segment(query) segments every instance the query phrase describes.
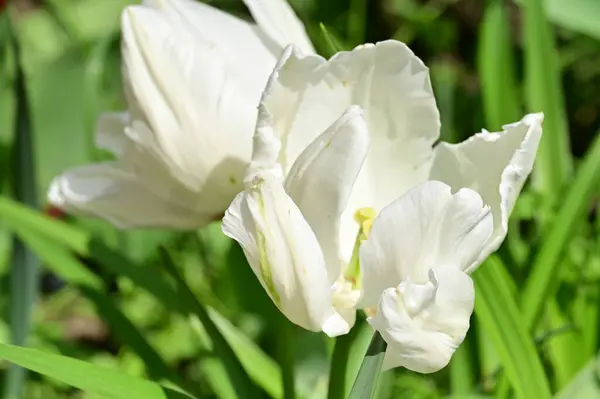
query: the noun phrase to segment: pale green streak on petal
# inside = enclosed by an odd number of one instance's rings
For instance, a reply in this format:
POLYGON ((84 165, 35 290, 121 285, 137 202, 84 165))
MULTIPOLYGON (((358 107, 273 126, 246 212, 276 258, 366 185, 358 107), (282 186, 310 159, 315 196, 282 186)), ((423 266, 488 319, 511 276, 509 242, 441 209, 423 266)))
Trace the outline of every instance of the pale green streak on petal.
POLYGON ((257 232, 258 238, 259 259, 259 263, 260 273, 263 280, 266 288, 276 306, 279 307, 280 305, 280 298, 273 281, 273 277, 271 271, 271 266, 269 261, 267 252, 266 247, 266 238, 262 232, 257 232))
MULTIPOLYGON (((259 267, 261 276, 264 282, 265 286, 273 301, 278 308, 280 307, 280 297, 276 289, 271 271, 271 265, 269 261, 266 244, 266 237, 261 231, 257 231, 258 238, 259 260, 259 267)), ((259 201, 259 210, 266 223, 265 212, 265 206, 264 199, 260 191, 258 191, 259 201)), ((258 185, 262 184, 262 180, 258 185)), ((265 228, 269 228, 266 225, 265 228)))

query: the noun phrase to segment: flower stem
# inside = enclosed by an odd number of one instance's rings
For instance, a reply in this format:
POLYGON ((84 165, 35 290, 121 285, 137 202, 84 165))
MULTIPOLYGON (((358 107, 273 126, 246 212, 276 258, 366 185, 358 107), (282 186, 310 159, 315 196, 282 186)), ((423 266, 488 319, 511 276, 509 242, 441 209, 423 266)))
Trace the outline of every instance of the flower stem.
POLYGON ((328 399, 343 399, 347 398, 351 385, 357 374, 360 363, 365 353, 373 332, 364 319, 358 319, 355 325, 348 334, 340 336, 336 338, 331 362, 331 366, 329 378, 328 399))
POLYGON ((277 346, 278 344, 278 355, 282 373, 282 379, 284 395, 284 399, 295 399, 295 373, 294 346, 295 327, 285 317, 281 316, 279 321, 280 327, 278 333, 277 346))

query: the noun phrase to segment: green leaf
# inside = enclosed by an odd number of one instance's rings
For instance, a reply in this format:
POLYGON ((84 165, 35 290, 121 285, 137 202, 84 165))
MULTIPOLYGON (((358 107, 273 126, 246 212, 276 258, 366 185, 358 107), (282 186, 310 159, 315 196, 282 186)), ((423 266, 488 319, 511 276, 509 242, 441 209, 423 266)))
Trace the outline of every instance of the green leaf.
POLYGON ((457 349, 452 358, 450 364, 450 377, 451 391, 455 394, 466 395, 473 391, 475 384, 474 378, 475 374, 475 369, 473 363, 473 357, 471 351, 471 344, 467 337, 457 349))
POLYGON ((0 197, 0 216, 6 220, 14 228, 27 229, 65 246, 83 255, 89 256, 96 260, 109 272, 131 279, 137 286, 146 290, 159 300, 163 305, 172 311, 187 315, 191 313, 198 315, 215 346, 215 352, 223 361, 238 392, 250 395, 256 390, 235 355, 207 315, 205 310, 187 286, 168 257, 164 257, 164 265, 175 280, 178 287, 177 291, 156 272, 146 267, 142 267, 84 232, 60 222, 52 220, 22 207, 7 199, 0 197))
POLYGON ((363 360, 356 378, 353 385, 348 399, 367 399, 372 398, 376 388, 385 354, 387 344, 378 332, 375 332, 363 360))
POLYGON ((254 385, 230 346, 211 319, 203 305, 199 302, 194 294, 185 282, 168 254, 164 248, 160 248, 160 253, 163 265, 171 276, 174 279, 183 302, 188 310, 199 318, 212 343, 215 353, 222 361, 229 377, 239 397, 258 397, 258 393, 254 385))
POLYGON ((488 129, 500 129, 503 125, 517 121, 520 117, 519 106, 519 98, 516 91, 516 84, 513 52, 511 43, 509 22, 506 2, 499 0, 493 0, 488 2, 480 29, 478 48, 478 61, 477 66, 481 82, 485 118, 488 129))
POLYGON ((570 383, 555 396, 555 399, 573 399, 578 398, 585 399, 589 398, 590 399, 600 397, 600 357, 596 357, 588 362, 586 366, 582 368, 580 372, 572 379, 570 383))
POLYGON ((545 116, 544 125, 544 132, 536 158, 536 168, 533 175, 534 181, 540 191, 550 200, 548 206, 561 193, 572 171, 572 161, 568 139, 568 129, 561 83, 561 73, 559 69, 558 58, 551 26, 546 19, 541 0, 523 0, 523 7, 524 23, 523 28, 525 48, 526 82, 526 89, 528 108, 529 112, 544 112, 545 116))
MULTIPOLYGON (((31 207, 37 207, 36 175, 34 161, 34 152, 33 135, 31 131, 30 108, 24 73, 21 60, 21 47, 9 18, 8 27, 16 62, 16 76, 14 82, 14 88, 16 103, 15 139, 13 145, 13 162, 12 166, 14 195, 17 200, 31 207)), ((23 242, 16 236, 13 241, 10 283, 10 332, 11 342, 17 345, 26 345, 30 334, 31 326, 31 316, 37 298, 38 288, 39 261, 33 252, 23 244, 23 242)), ((25 369, 12 365, 7 372, 3 397, 10 398, 22 396, 26 375, 25 369)))
POLYGON ((322 23, 320 23, 319 26, 324 39, 325 43, 327 47, 327 52, 324 56, 329 57, 336 53, 344 50, 344 46, 341 43, 340 39, 336 36, 322 23))
POLYGON ((553 294, 557 288, 560 281, 560 275, 559 268, 561 264, 561 255, 570 241, 578 225, 582 222, 587 211, 588 205, 600 182, 600 134, 598 134, 578 169, 575 177, 569 188, 565 193, 561 206, 550 227, 544 235, 539 249, 534 258, 530 273, 525 283, 521 299, 524 321, 529 330, 533 329, 540 316, 547 301, 553 294))
POLYGON ((90 234, 82 230, 72 226, 64 222, 55 220, 47 216, 34 211, 4 196, 0 196, 0 217, 9 227, 22 231, 26 229, 34 232, 73 251, 85 256, 89 255, 88 244, 91 238, 90 234))
MULTIPOLYGON (((208 312, 211 319, 231 347, 251 379, 273 398, 282 398, 283 396, 281 368, 275 361, 261 350, 259 346, 234 325, 226 318, 214 309, 208 308, 208 312)), ((192 318, 191 321, 193 329, 201 336, 206 335, 205 329, 198 318, 192 318)), ((209 345, 213 345, 209 338, 209 345)))
POLYGON ((542 399, 551 397, 550 389, 545 373, 526 325, 511 294, 510 284, 502 270, 504 266, 498 257, 492 255, 473 275, 477 293, 475 305, 475 314, 479 322, 494 343, 505 371, 518 397, 524 399, 537 398, 542 399))
POLYGON ((553 22, 562 27, 581 33, 585 34, 600 40, 600 25, 598 22, 600 19, 600 3, 596 0, 545 0, 544 5, 549 19, 553 22))
POLYGON ((119 341, 123 344, 129 347, 141 358, 148 370, 150 377, 157 380, 166 379, 182 388, 192 393, 199 394, 197 388, 181 377, 175 370, 171 369, 161 356, 148 342, 140 330, 123 314, 106 294, 100 291, 87 287, 80 287, 81 291, 94 303, 99 314, 105 322, 109 325, 119 341))
POLYGON ((94 303, 100 316, 108 323, 120 342, 129 347, 142 359, 149 372, 150 376, 155 379, 166 379, 191 392, 196 392, 195 388, 181 378, 179 374, 171 370, 159 353, 152 347, 134 324, 123 314, 109 297, 100 290, 103 285, 102 281, 71 253, 67 250, 38 236, 30 231, 19 231, 18 233, 30 248, 34 250, 51 270, 68 283, 78 286, 82 293, 94 303))
POLYGON ((0 358, 68 384, 84 391, 100 395, 108 399, 189 399, 194 397, 162 386, 156 383, 126 375, 113 370, 75 359, 27 348, 23 348, 0 343, 0 358))

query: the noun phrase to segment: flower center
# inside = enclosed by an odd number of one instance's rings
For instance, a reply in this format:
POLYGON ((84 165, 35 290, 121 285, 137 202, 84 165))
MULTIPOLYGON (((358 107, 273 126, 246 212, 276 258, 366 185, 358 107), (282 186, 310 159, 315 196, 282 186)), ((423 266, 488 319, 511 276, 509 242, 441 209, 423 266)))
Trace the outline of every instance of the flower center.
POLYGON ((359 251, 361 243, 366 240, 376 214, 374 208, 361 208, 356 211, 354 217, 359 226, 359 230, 356 238, 351 260, 346 269, 338 279, 332 286, 332 298, 334 307, 344 309, 350 309, 355 308, 360 297, 361 280, 359 258, 359 251))
POLYGON ((332 289, 332 300, 334 307, 342 309, 348 309, 355 308, 357 304, 360 297, 360 290, 354 288, 353 283, 341 275, 340 278, 333 284, 332 289))
POLYGON ((372 226, 374 218, 376 217, 376 212, 373 208, 365 207, 366 208, 361 208, 356 211, 354 217, 355 221, 359 224, 359 230, 355 242, 351 259, 349 264, 343 276, 350 282, 351 282, 354 289, 360 289, 361 285, 360 265, 359 256, 359 251, 361 243, 366 240, 372 226))
POLYGON ((433 270, 429 270, 429 281, 422 284, 415 283, 409 278, 398 285, 397 290, 399 294, 398 299, 398 306, 405 309, 408 314, 411 318, 415 318, 422 312, 428 308, 435 300, 438 284, 437 279, 433 270))

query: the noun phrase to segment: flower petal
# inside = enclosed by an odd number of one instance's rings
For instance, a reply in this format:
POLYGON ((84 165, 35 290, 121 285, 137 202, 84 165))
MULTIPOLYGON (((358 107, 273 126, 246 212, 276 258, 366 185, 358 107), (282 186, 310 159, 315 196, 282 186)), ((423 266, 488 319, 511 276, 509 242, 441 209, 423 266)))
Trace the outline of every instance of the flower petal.
MULTIPOLYGON (((138 137, 138 140, 153 141, 162 157, 169 160, 171 168, 190 186, 202 186, 210 170, 226 157, 249 158, 251 150, 250 141, 256 118, 255 105, 262 89, 261 76, 238 69, 239 62, 234 63, 219 55, 214 44, 205 41, 183 22, 170 19, 167 12, 160 12, 143 6, 132 6, 124 13, 122 26, 124 47, 123 52, 126 84, 130 93, 132 119, 148 125, 150 137, 138 137), (197 155, 202 150, 202 156, 197 155)), ((272 65, 265 64, 263 83, 272 65)), ((168 4, 187 4, 188 0, 178 0, 168 4)))
POLYGON ((190 211, 155 195, 154 193, 141 185, 138 179, 117 167, 115 163, 105 163, 92 165, 76 168, 55 178, 52 182, 48 194, 49 202, 69 213, 80 214, 103 218, 120 228, 145 227, 167 227, 181 229, 190 229, 209 222, 213 216, 190 211))
POLYGON ((437 288, 433 303, 425 310, 412 318, 404 306, 406 299, 397 288, 387 288, 382 295, 375 315, 367 320, 382 335, 388 346, 382 367, 383 371, 396 367, 404 367, 420 373, 431 373, 439 370, 448 364, 454 352, 464 339, 469 328, 469 321, 474 305, 474 289, 472 281, 464 272, 452 267, 444 267, 434 270, 433 275, 437 288))
POLYGON ((307 35, 302 21, 297 17, 292 8, 286 0, 271 0, 267 1, 261 0, 244 0, 244 2, 249 9, 254 19, 262 31, 266 33, 282 49, 289 44, 294 44, 306 52, 313 53, 315 52, 310 40, 307 35))
POLYGON ((493 214, 494 228, 493 234, 484 249, 466 271, 472 271, 490 254, 498 248, 506 236, 508 219, 523 185, 532 170, 537 149, 541 138, 543 114, 529 114, 519 122, 504 127, 504 131, 499 133, 491 133, 484 131, 458 144, 440 143, 436 148, 431 173, 431 179, 440 180, 450 185, 454 191, 466 186, 478 192, 485 203, 489 205, 493 214))
POLYGON ((372 207, 379 210, 415 184, 426 179, 433 143, 439 135, 439 117, 432 91, 427 68, 404 44, 396 41, 387 41, 371 45, 363 45, 349 52, 338 53, 329 61, 315 55, 305 55, 292 45, 286 49, 270 79, 261 102, 272 116, 274 129, 285 145, 280 158, 286 172, 290 169, 293 162, 312 141, 338 118, 349 105, 357 105, 363 108, 370 135, 370 149, 349 201, 349 205, 343 219, 341 242, 343 252, 349 259, 358 227, 353 220, 353 213, 360 207, 372 207))
POLYGON ((240 243, 253 270, 277 307, 295 324, 312 331, 321 331, 330 317, 334 316, 328 279, 322 252, 314 234, 298 208, 284 190, 280 176, 264 170, 256 173, 244 192, 239 194, 226 212, 222 228, 223 232, 240 243))
POLYGON ((125 133, 126 128, 129 121, 129 114, 126 112, 111 112, 100 115, 96 126, 95 143, 97 147, 111 152, 117 157, 122 155, 129 140, 125 133))
POLYGON ((345 209, 355 180, 359 173, 367 153, 369 144, 369 136, 362 110, 356 106, 351 106, 341 117, 302 152, 290 170, 285 183, 286 191, 297 205, 314 232, 322 248, 329 273, 329 281, 333 284, 340 276, 342 269, 342 259, 339 250, 339 239, 340 217, 345 209))
POLYGON ((363 288, 362 307, 374 307, 383 291, 409 279, 416 284, 427 282, 429 270, 443 265, 461 270, 466 270, 480 253, 491 234, 493 224, 489 208, 485 207, 477 193, 469 189, 464 189, 453 195, 448 185, 435 181, 428 181, 415 187, 383 209, 375 219, 368 238, 360 247, 360 262, 363 288))

